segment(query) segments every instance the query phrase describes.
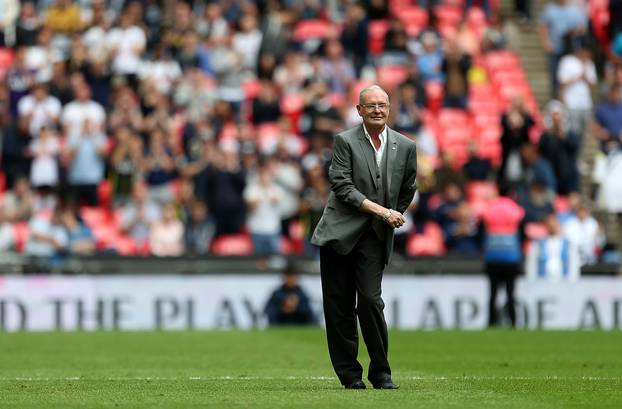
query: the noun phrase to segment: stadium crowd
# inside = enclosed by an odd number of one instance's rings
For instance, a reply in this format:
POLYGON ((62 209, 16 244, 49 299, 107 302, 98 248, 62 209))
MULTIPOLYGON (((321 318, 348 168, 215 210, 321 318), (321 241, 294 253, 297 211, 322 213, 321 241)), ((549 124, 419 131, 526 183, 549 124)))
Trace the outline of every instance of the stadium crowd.
MULTIPOLYGON (((622 58, 619 1, 611 0, 610 47, 606 47, 607 61, 602 70, 596 69, 591 53, 601 45, 589 31, 592 5, 562 0, 547 5, 538 20, 543 46, 550 55, 552 98, 541 114, 512 45, 521 29, 498 12, 498 5, 484 1, 482 8, 456 0, 419 4, 406 0, 335 1, 303 0, 227 1, 3 0, 0 60, 0 124, 2 131, 2 185, 0 247, 44 257, 101 252, 154 256, 313 253, 307 242, 321 214, 330 189, 327 177, 333 134, 359 122, 355 107, 360 89, 374 82, 383 85, 391 93, 391 127, 417 140, 419 153, 419 192, 396 239, 396 251, 405 255, 479 254, 482 250, 484 233, 480 217, 500 187, 511 194, 524 210, 524 234, 535 241, 551 234, 546 216, 556 212, 562 222, 562 235, 578 249, 582 264, 596 261, 606 240, 585 199, 579 193, 580 175, 592 172, 580 158, 585 136, 592 127, 603 148, 593 172, 601 208, 621 214, 622 58), (592 103, 591 94, 597 86, 598 99, 592 103)), ((518 1, 516 10, 528 25, 532 14, 527 1, 518 1)))

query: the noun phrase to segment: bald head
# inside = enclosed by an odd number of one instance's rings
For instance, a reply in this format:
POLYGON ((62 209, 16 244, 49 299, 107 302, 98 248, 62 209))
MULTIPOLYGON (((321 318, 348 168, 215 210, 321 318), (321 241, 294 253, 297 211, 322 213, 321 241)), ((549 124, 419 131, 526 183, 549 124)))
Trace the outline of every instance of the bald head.
POLYGON ((370 86, 366 87, 362 90, 361 91, 359 95, 359 104, 361 105, 365 104, 365 98, 367 94, 371 91, 378 91, 383 93, 387 97, 386 98, 388 102, 389 97, 387 92, 381 87, 375 84, 370 86))

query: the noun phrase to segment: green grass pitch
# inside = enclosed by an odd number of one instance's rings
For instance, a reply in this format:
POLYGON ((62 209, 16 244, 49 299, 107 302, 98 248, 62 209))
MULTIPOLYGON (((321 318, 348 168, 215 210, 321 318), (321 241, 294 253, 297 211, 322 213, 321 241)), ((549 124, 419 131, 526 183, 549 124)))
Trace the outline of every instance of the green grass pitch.
MULTIPOLYGON (((319 329, 291 329, 243 332, 33 333, 0 334, 0 408, 295 408, 461 408, 512 408, 589 409, 622 408, 622 332, 534 332, 512 331, 455 332, 415 332, 395 331, 390 334, 390 354, 395 380, 402 388, 396 391, 344 390, 335 378, 329 363, 323 331, 319 329)), ((362 363, 367 364, 366 351, 361 347, 362 363)))

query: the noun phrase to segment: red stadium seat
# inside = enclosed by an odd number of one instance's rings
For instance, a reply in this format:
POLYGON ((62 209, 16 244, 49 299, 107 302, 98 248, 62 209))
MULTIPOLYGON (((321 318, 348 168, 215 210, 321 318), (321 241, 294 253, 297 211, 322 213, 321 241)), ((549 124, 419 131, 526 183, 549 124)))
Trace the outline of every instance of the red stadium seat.
POLYGON ((224 235, 217 238, 212 242, 212 252, 218 256, 250 256, 253 252, 253 247, 252 242, 249 236, 245 234, 234 234, 230 235, 224 235))
POLYGON ((263 123, 257 127, 257 143, 261 151, 265 151, 266 149, 273 141, 277 139, 280 133, 279 127, 277 123, 272 122, 268 123, 263 123))
POLYGON ((494 51, 487 53, 484 60, 487 68, 492 71, 497 70, 513 70, 520 66, 520 62, 515 54, 514 55, 511 51, 507 51, 494 51))
POLYGON ((464 111, 459 109, 448 108, 444 108, 439 112, 438 119, 439 124, 444 127, 458 127, 463 128, 466 126, 470 126, 468 114, 464 111))
POLYGON ((103 179, 100 183, 97 188, 98 199, 100 207, 107 209, 112 209, 113 193, 114 195, 112 184, 108 179, 103 179))
POLYGON ((425 224, 423 232, 412 235, 408 240, 406 248, 407 255, 412 256, 442 256, 445 252, 442 231, 440 227, 435 222, 429 222, 425 224))
POLYGON ((467 200, 470 202, 483 201, 487 201, 493 198, 497 195, 497 187, 495 182, 489 181, 472 181, 467 184, 466 189, 467 200))
POLYGON ((468 9, 466 16, 466 20, 468 24, 471 29, 478 30, 484 29, 488 26, 486 16, 482 8, 478 7, 472 7, 468 9))
POLYGON ((416 6, 411 6, 401 10, 396 16, 400 19, 406 30, 407 35, 411 37, 415 37, 427 26, 428 22, 428 14, 426 10, 420 7, 416 6))
POLYGON ((297 23, 294 29, 293 36, 293 40, 300 42, 313 39, 327 39, 334 31, 334 27, 331 22, 319 19, 309 19, 307 20, 303 20, 297 23))
POLYGON ((110 218, 106 211, 99 207, 93 207, 85 206, 80 208, 80 216, 84 221, 86 225, 92 229, 96 228, 99 226, 107 224, 110 222, 110 218))
POLYGON ((556 213, 561 213, 568 212, 570 209, 570 203, 567 196, 556 196, 555 200, 554 201, 554 208, 556 213))
POLYGON ((375 56, 381 53, 384 49, 384 43, 386 34, 390 26, 389 20, 379 19, 370 21, 368 25, 368 47, 371 55, 375 56))
POLYGON ((405 9, 412 7, 412 6, 414 2, 413 0, 389 0, 388 3, 390 13, 394 16, 398 17, 401 12, 405 9))
POLYGON ((528 239, 535 240, 545 238, 548 234, 546 226, 544 223, 534 222, 530 222, 525 225, 525 233, 528 239))
POLYGON ((282 97, 280 103, 281 112, 286 115, 296 114, 302 112, 304 105, 304 95, 301 93, 297 93, 295 94, 288 94, 282 97))
POLYGON ((443 95, 444 91, 442 83, 434 81, 429 81, 425 83, 425 90, 427 102, 427 108, 432 111, 436 112, 442 107, 443 99, 443 95))
POLYGON ((13 62, 14 58, 14 51, 9 48, 0 48, 0 80, 4 80, 5 77, 13 62))
POLYGON ((17 252, 23 252, 30 235, 30 230, 29 226, 27 222, 18 222, 12 224, 13 232, 13 237, 14 247, 17 252))
POLYGON ((242 85, 244 92, 246 100, 251 100, 257 97, 259 94, 261 88, 261 84, 259 80, 249 80, 244 82, 242 85))
POLYGON ((122 235, 118 235, 115 239, 113 246, 117 253, 122 256, 134 256, 139 254, 138 247, 137 243, 129 236, 122 235))
POLYGON ((461 8, 449 5, 442 4, 435 7, 434 12, 438 20, 439 25, 449 25, 457 27, 463 17, 463 11, 461 8))
POLYGON ((470 140, 473 139, 473 131, 472 127, 456 125, 442 129, 440 135, 440 145, 444 148, 458 145, 465 148, 470 140))
POLYGON ((384 87, 389 90, 393 89, 398 85, 405 81, 408 76, 408 71, 406 67, 397 65, 388 65, 384 66, 378 67, 377 72, 378 80, 380 84, 384 87))

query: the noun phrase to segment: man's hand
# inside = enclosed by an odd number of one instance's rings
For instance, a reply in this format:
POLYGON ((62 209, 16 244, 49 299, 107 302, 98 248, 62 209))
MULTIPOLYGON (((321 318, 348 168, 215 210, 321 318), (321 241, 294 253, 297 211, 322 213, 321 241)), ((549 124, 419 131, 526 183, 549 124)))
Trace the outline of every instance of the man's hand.
POLYGON ((361 206, 360 210, 374 215, 384 221, 392 227, 395 228, 401 227, 405 222, 404 216, 399 212, 395 210, 386 208, 368 199, 364 199, 361 206))
POLYGON ((405 220, 404 216, 400 212, 393 210, 390 214, 388 218, 386 218, 385 222, 394 228, 398 228, 402 226, 405 222, 405 220))

